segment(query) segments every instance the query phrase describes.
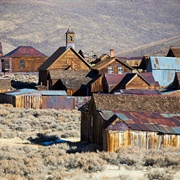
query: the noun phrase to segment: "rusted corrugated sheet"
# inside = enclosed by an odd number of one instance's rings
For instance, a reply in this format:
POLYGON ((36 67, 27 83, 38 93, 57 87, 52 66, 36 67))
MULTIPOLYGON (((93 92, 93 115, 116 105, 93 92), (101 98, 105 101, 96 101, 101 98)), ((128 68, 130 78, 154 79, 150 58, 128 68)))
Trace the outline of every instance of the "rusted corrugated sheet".
POLYGON ((69 110, 75 109, 75 102, 74 98, 70 98, 65 96, 42 96, 42 109, 71 109, 69 110))
MULTIPOLYGON (((98 113, 102 116, 103 119, 107 120, 111 118, 114 114, 118 118, 125 122, 130 128, 134 130, 145 131, 149 131, 162 133, 169 134, 176 134, 176 131, 173 130, 172 127, 180 127, 180 114, 165 114, 155 113, 135 112, 109 111, 102 111, 98 113)), ((113 128, 118 129, 117 123, 115 123, 113 128)))

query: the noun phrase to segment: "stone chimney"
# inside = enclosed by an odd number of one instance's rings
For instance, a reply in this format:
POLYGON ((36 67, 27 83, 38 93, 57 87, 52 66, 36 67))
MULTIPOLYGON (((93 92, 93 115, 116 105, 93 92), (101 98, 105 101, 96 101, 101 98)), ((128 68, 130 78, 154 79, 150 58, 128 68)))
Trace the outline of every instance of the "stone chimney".
POLYGON ((110 57, 115 57, 114 49, 110 49, 110 57))

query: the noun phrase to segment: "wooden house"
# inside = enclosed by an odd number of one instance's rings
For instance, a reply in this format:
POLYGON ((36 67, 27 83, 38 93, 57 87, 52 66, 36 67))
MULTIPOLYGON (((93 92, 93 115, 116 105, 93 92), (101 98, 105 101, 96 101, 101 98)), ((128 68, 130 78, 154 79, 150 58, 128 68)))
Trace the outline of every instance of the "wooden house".
POLYGON ((36 49, 30 46, 19 46, 19 47, 15 49, 7 54, 1 57, 0 67, 0 71, 3 72, 37 72, 40 65, 46 61, 47 58, 48 57, 36 49))
POLYGON ((152 73, 127 73, 121 81, 113 88, 111 92, 117 91, 119 89, 127 89, 125 90, 132 89, 154 89, 158 90, 159 89, 159 85, 158 82, 155 81, 153 77, 152 73))
POLYGON ((72 30, 68 29, 68 30, 66 33, 66 46, 62 47, 60 47, 43 63, 39 68, 39 84, 41 84, 47 87, 47 89, 51 89, 50 78, 50 71, 55 71, 53 70, 60 71, 81 71, 85 70, 86 71, 90 70, 90 66, 89 65, 85 60, 74 48, 74 38, 75 34, 72 30))
POLYGON ((180 47, 171 47, 168 52, 167 55, 167 57, 175 57, 180 58, 180 47))
POLYGON ((160 87, 162 87, 163 88, 168 86, 173 82, 175 77, 175 73, 180 71, 180 58, 172 57, 153 57, 151 56, 147 65, 146 70, 148 72, 152 72, 154 79, 159 83, 160 87))
POLYGON ((138 69, 139 68, 143 57, 119 57, 119 58, 131 67, 135 69, 138 69))
POLYGON ((100 61, 91 68, 94 71, 98 74, 103 74, 107 73, 112 74, 121 74, 127 72, 125 73, 130 72, 132 72, 133 68, 131 67, 123 61, 120 59, 116 57, 112 57, 110 56, 109 58, 105 58, 105 59, 100 61))
MULTIPOLYGON (((137 136, 138 138, 141 132, 143 136, 140 138, 145 138, 148 131, 151 138, 151 134, 155 137, 157 133, 161 133, 161 131, 156 129, 156 131, 150 127, 145 129, 140 128, 137 123, 145 124, 144 123, 152 124, 152 123, 156 124, 154 117, 159 113, 180 113, 179 96, 145 95, 130 95, 122 94, 124 95, 104 94, 93 94, 91 100, 79 109, 81 112, 81 140, 97 144, 103 148, 103 150, 114 151, 119 147, 129 145, 133 145, 133 141, 137 141, 137 136), (132 122, 133 114, 127 117, 123 113, 115 114, 120 111, 136 112, 137 117, 138 121, 134 119, 132 122), (137 131, 136 135, 130 137, 129 135, 134 133, 131 131, 137 131), (119 129, 107 129, 112 126, 114 125, 119 129), (122 123, 115 125, 117 120, 122 123), (144 120, 149 118, 149 122, 144 120), (128 137, 129 139, 128 141, 124 140, 128 137), (126 120, 132 125, 131 127, 126 120), (153 115, 149 115, 152 113, 153 111, 153 115), (147 133, 142 133, 142 131, 145 132, 147 133), (153 132, 152 134, 149 132, 153 132)), ((174 126, 171 126, 167 123, 165 128, 174 127, 175 129, 172 134, 176 136, 179 132, 180 135, 180 125, 175 118, 173 122, 174 126)), ((148 145, 147 148, 156 147, 153 145, 148 145)), ((153 137, 149 143, 153 143, 154 139, 153 137)), ((175 145, 180 145, 179 138, 178 141, 175 145)), ((164 134, 167 135, 167 140, 169 137, 167 132, 164 134)), ((146 139, 143 143, 143 148, 145 145, 146 139)), ((164 125, 159 122, 159 125, 165 126, 164 125)), ((162 120, 162 116, 158 119, 162 120)), ((167 116, 162 114, 165 118, 167 116)), ((171 121, 171 119, 167 122, 171 121)))

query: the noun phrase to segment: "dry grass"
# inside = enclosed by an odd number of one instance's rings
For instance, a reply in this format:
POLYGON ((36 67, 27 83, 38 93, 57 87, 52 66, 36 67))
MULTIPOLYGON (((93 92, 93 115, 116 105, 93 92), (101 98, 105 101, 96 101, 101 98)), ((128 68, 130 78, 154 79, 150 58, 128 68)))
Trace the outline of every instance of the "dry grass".
MULTIPOLYGON (((0 140, 3 139, 20 138, 22 142, 19 144, 11 142, 13 144, 5 143, 0 144, 0 178, 3 179, 38 179, 49 179, 47 180, 56 179, 97 179, 94 173, 103 172, 102 178, 109 179, 109 175, 107 177, 105 168, 109 165, 119 167, 117 171, 121 172, 123 166, 129 172, 144 171, 144 178, 149 179, 157 178, 162 179, 167 179, 172 178, 175 173, 180 169, 180 149, 175 148, 156 150, 150 150, 140 149, 136 147, 122 148, 113 153, 104 152, 98 151, 98 146, 94 144, 89 145, 84 142, 70 142, 54 144, 50 146, 46 146, 38 145, 40 141, 52 140, 63 137, 69 138, 73 137, 78 138, 80 137, 80 113, 76 110, 71 111, 59 110, 38 110, 13 108, 12 106, 4 105, 0 105, 0 140), (28 137, 35 140, 32 145, 28 140, 28 137), (37 146, 33 144, 37 142, 37 146), (25 144, 22 143, 24 140, 25 144)), ((120 175, 115 177, 115 179, 119 179, 128 180, 133 179, 133 174, 125 175, 120 175)))

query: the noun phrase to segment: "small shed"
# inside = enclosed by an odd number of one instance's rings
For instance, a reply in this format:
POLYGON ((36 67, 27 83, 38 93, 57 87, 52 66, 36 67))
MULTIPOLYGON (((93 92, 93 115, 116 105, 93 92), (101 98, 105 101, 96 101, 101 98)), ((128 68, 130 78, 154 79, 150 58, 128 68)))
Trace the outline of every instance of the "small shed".
POLYGON ((152 72, 153 76, 156 82, 157 81, 158 81, 160 86, 162 87, 166 87, 172 83, 174 81, 175 75, 176 72, 180 72, 180 58, 170 57, 153 57, 151 56, 148 63, 147 68, 146 67, 147 72, 152 72))

